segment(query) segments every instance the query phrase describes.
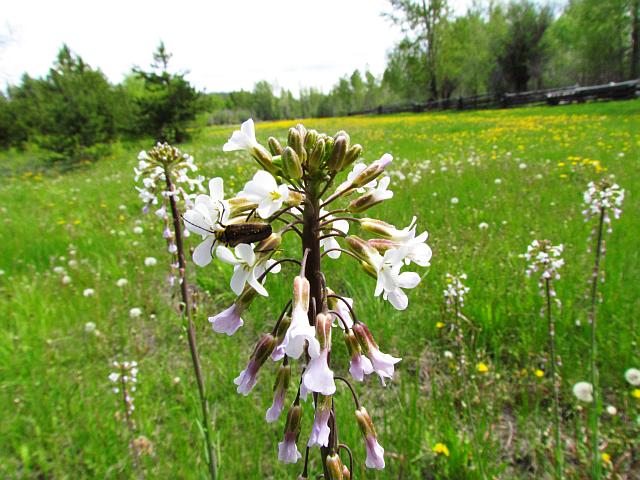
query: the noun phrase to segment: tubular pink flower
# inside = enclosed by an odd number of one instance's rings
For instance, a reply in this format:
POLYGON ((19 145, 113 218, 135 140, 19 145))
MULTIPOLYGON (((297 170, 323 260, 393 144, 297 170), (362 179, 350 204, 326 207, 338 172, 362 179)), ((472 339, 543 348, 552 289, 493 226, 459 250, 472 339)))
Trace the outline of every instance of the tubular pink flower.
POLYGON ((320 395, 318 396, 312 431, 307 446, 311 447, 315 445, 328 447, 330 431, 328 424, 331 412, 331 397, 320 395))
POLYGON ((217 333, 223 333, 229 336, 233 335, 244 323, 240 315, 239 307, 235 303, 222 312, 212 317, 209 317, 209 321, 213 330, 217 333))
POLYGON ((326 396, 334 394, 336 389, 333 373, 328 364, 328 356, 331 346, 331 323, 332 319, 327 314, 319 313, 316 318, 316 333, 321 350, 318 356, 311 359, 303 376, 302 381, 306 388, 310 391, 316 392, 326 396))
POLYGON ((380 351, 377 344, 366 325, 362 323, 358 323, 352 328, 355 334, 361 347, 371 362, 374 370, 379 376, 383 385, 385 385, 385 378, 392 378, 394 373, 394 365, 402 360, 380 351))

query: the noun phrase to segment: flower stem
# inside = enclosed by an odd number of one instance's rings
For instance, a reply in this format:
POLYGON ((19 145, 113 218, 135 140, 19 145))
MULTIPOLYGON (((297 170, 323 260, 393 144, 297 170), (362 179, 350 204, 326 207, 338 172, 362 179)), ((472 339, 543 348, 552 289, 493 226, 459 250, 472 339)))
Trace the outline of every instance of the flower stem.
POLYGON ((554 425, 555 447, 555 457, 556 479, 563 479, 563 450, 561 440, 561 424, 559 392, 559 382, 558 375, 556 371, 556 356, 555 333, 555 325, 551 311, 551 299, 550 278, 545 279, 546 310, 548 325, 550 368, 550 373, 552 382, 554 399, 554 425))
POLYGON ((590 357, 591 381, 593 392, 593 405, 591 413, 592 457, 592 478, 596 480, 600 479, 601 473, 601 468, 599 454, 598 421, 599 409, 598 382, 597 357, 596 320, 597 287, 600 270, 600 263, 602 251, 602 241, 605 213, 605 209, 603 206, 600 211, 597 240, 595 259, 592 277, 591 294, 591 304, 589 314, 589 321, 591 325, 591 353, 590 357))
MULTIPOLYGON (((202 414, 202 424, 205 440, 206 447, 208 468, 211 479, 215 480, 217 475, 216 470, 216 456, 212 446, 210 430, 209 415, 209 409, 205 391, 205 387, 197 348, 195 328, 191 314, 191 305, 190 298, 186 276, 186 265, 182 229, 179 213, 174 195, 169 195, 169 201, 171 209, 178 258, 180 291, 182 299, 180 307, 180 312, 187 321, 187 334, 188 342, 194 373, 196 379, 202 414)), ((174 192, 174 188, 169 170, 165 169, 165 176, 168 193, 174 192)))

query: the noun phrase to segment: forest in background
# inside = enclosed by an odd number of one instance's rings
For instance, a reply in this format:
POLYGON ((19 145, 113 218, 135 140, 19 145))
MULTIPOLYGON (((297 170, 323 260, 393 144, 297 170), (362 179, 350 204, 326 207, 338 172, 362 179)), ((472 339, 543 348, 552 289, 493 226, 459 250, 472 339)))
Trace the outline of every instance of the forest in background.
POLYGON ((387 67, 381 76, 357 70, 339 79, 329 93, 310 87, 301 89, 297 96, 264 80, 258 81, 251 92, 243 90, 221 93, 198 92, 186 78, 186 73, 170 71, 170 54, 162 43, 153 55, 153 62, 148 70, 134 68, 120 84, 112 84, 100 70, 87 64, 66 45, 62 46, 49 73, 42 79, 25 74, 18 85, 10 85, 0 97, 0 147, 7 148, 35 145, 50 152, 53 159, 98 158, 108 143, 119 138, 152 137, 157 140, 179 142, 187 138, 192 128, 199 125, 236 123, 249 117, 264 120, 337 116, 390 104, 442 99, 489 93, 493 95, 559 86, 597 84, 639 77, 640 48, 638 41, 640 0, 571 0, 559 6, 528 0, 477 2, 463 15, 454 15, 446 0, 390 0, 390 11, 382 14, 394 25, 403 30, 404 38, 388 52, 387 67))

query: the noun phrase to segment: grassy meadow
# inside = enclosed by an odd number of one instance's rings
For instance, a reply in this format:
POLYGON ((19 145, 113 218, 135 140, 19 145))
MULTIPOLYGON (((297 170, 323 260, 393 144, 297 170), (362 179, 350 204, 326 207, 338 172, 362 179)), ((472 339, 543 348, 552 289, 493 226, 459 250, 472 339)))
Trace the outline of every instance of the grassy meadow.
MULTIPOLYGON (((403 359, 386 388, 372 375, 356 387, 386 450, 387 469, 379 472, 364 469, 364 445, 355 420, 350 394, 339 385, 335 399, 340 438, 354 450, 354 479, 408 479, 551 478, 553 470, 551 392, 547 355, 547 327, 535 278, 527 279, 522 254, 534 238, 565 244, 565 265, 556 286, 562 309, 554 308, 562 383, 561 397, 567 478, 588 478, 587 407, 571 394, 574 383, 589 379, 590 330, 587 321, 589 281, 594 258, 589 237, 593 224, 582 220, 582 194, 588 182, 612 173, 627 193, 621 217, 606 236, 605 281, 600 287, 598 342, 602 404, 616 406, 617 415, 603 413, 600 420, 604 476, 631 480, 640 476, 640 401, 622 375, 630 367, 640 368, 640 200, 640 100, 548 108, 313 119, 302 122, 308 127, 331 133, 344 128, 365 150, 364 161, 373 161, 387 151, 395 157, 390 169, 395 197, 366 213, 404 228, 417 214, 419 230, 428 229, 433 263, 418 288, 409 291, 409 308, 402 313, 373 295, 375 284, 350 257, 323 261, 329 287, 354 300, 360 318, 368 324, 382 350, 403 359), (444 305, 445 274, 468 274, 464 332, 469 374, 462 376, 456 366, 458 352, 444 305)), ((207 478, 201 435, 197 421, 199 408, 182 319, 176 314, 177 292, 167 288, 168 261, 161 222, 155 215, 142 215, 132 173, 138 151, 152 144, 114 144, 108 157, 65 172, 49 167, 39 151, 0 153, 0 229, 0 478, 207 478), (137 360, 139 368, 134 417, 137 433, 152 443, 135 471, 127 444, 131 439, 121 417, 122 406, 108 379, 112 360, 137 360), (145 257, 156 257, 157 266, 145 266, 145 257), (142 315, 131 319, 130 308, 141 308, 142 315), (85 323, 94 322, 98 333, 85 330, 85 323), (94 296, 83 296, 86 288, 94 289, 94 296)), ((212 333, 206 318, 231 305, 230 267, 217 261, 202 270, 191 264, 188 274, 196 288, 198 342, 213 415, 213 430, 221 479, 298 478, 302 464, 287 466, 277 463, 277 443, 281 440, 284 420, 267 425, 263 415, 271 403, 275 368, 269 362, 260 372, 258 385, 248 397, 236 394, 233 380, 244 367, 259 333, 270 330, 290 292, 295 269, 284 265, 282 273, 268 278, 269 299, 259 298, 243 316, 246 325, 232 337, 212 333)), ((202 175, 224 177, 226 194, 239 191, 259 167, 246 155, 221 152, 234 127, 206 127, 180 149, 193 155, 202 175)), ((257 137, 264 145, 269 134, 284 140, 292 121, 257 124, 257 137)), ((336 335, 332 357, 335 374, 347 373, 348 360, 343 342, 336 335)), ((306 444, 312 421, 312 406, 306 403, 299 448, 306 444)), ((316 449, 311 453, 312 472, 322 471, 316 449)), ((192 235, 186 242, 193 249, 200 240, 192 235)))

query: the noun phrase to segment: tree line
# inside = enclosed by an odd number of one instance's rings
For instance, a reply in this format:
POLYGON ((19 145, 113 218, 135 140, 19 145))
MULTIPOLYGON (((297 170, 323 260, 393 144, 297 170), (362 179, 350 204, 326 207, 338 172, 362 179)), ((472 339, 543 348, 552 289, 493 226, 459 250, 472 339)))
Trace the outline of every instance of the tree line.
POLYGON ((640 0, 569 0, 560 8, 531 0, 477 2, 463 15, 454 15, 447 0, 389 0, 390 12, 384 14, 388 21, 402 29, 404 37, 388 54, 386 69, 380 77, 357 70, 339 79, 327 94, 316 88, 302 88, 297 96, 287 89, 280 89, 263 80, 256 83, 253 90, 222 93, 199 93, 186 79, 184 73, 169 73, 170 55, 162 42, 153 55, 153 62, 147 71, 136 67, 119 85, 111 84, 103 73, 87 64, 66 45, 62 47, 49 73, 44 78, 33 78, 25 74, 18 85, 9 86, 5 94, 0 94, 0 146, 5 148, 36 144, 60 158, 91 157, 104 144, 119 138, 151 137, 177 143, 187 138, 191 125, 236 123, 249 117, 265 120, 292 118, 336 116, 383 105, 520 91, 578 84, 584 85, 620 81, 640 76, 639 16, 640 0))

